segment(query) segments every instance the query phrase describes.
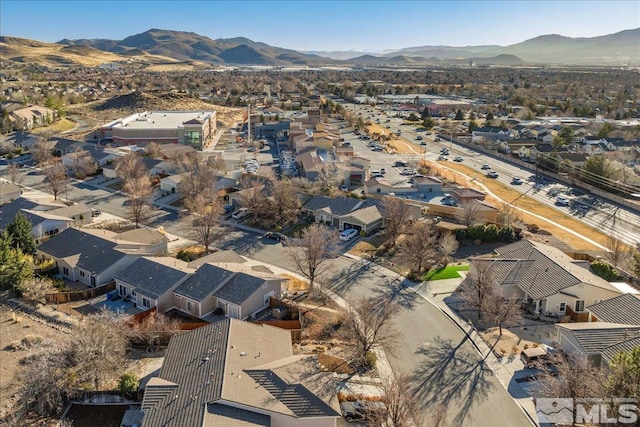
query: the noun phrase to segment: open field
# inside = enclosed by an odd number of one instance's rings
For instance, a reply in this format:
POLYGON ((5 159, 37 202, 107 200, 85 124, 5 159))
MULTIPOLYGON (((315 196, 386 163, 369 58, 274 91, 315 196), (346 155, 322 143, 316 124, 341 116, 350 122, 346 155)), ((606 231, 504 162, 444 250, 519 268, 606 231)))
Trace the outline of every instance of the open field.
POLYGON ((61 118, 53 123, 49 126, 37 128, 33 129, 32 133, 39 134, 45 134, 53 132, 55 134, 56 134, 70 130, 74 128, 75 124, 74 122, 66 118, 61 118))

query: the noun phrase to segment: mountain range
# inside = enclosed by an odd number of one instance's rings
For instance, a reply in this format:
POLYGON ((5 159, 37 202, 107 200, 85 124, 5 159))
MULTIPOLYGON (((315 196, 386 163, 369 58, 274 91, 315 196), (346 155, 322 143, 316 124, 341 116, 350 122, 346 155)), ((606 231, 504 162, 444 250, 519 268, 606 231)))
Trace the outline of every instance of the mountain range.
POLYGON ((64 39, 54 44, 11 37, 0 37, 0 59, 18 62, 41 63, 47 65, 98 65, 95 63, 125 60, 154 64, 174 64, 178 63, 205 66, 209 64, 305 66, 315 66, 323 64, 349 64, 365 66, 383 65, 452 64, 466 64, 527 65, 544 64, 606 66, 640 65, 640 28, 603 36, 588 38, 573 38, 556 35, 545 35, 507 46, 492 45, 457 47, 445 46, 418 46, 380 53, 345 51, 330 52, 310 51, 303 52, 273 46, 241 37, 226 39, 212 39, 192 32, 152 29, 120 40, 100 39, 64 39))

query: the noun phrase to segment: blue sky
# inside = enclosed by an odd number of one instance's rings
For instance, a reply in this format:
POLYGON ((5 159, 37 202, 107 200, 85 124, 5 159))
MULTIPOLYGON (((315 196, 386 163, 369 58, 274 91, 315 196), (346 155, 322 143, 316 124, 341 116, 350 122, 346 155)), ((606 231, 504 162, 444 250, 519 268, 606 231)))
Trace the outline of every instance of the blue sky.
POLYGON ((189 31, 215 39, 242 36, 276 46, 299 50, 362 50, 375 51, 425 45, 463 46, 488 44, 507 45, 545 34, 559 34, 571 37, 592 37, 640 27, 640 1, 575 1, 567 0, 545 1, 506 0, 498 1, 419 1, 338 1, 265 1, 171 1, 167 0, 145 1, 74 0, 58 1, 0 0, 0 34, 51 42, 66 38, 99 38, 120 39, 154 28, 189 31))

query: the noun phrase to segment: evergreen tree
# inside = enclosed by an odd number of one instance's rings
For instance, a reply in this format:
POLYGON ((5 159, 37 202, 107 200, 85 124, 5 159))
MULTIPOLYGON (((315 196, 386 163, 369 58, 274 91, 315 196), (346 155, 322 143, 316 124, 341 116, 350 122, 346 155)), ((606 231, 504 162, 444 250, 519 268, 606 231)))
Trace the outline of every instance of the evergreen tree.
POLYGON ((19 212, 15 217, 13 221, 7 225, 6 233, 11 236, 10 246, 15 249, 20 249, 25 254, 32 255, 32 256, 36 254, 36 242, 32 234, 32 224, 23 213, 19 212))
POLYGON ((11 247, 11 236, 5 232, 0 237, 0 288, 10 289, 12 288, 19 289, 24 282, 32 277, 33 273, 31 265, 31 257, 25 254, 19 249, 15 249, 11 247))
POLYGON ((460 109, 458 109, 455 116, 454 120, 459 121, 465 120, 464 119, 464 115, 460 109))

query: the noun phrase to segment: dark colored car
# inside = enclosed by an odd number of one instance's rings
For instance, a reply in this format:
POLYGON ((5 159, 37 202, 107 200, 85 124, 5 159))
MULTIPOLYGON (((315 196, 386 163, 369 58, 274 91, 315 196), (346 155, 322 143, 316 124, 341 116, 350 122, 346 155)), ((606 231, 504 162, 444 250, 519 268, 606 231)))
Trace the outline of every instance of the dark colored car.
POLYGON ((282 242, 287 240, 287 236, 281 233, 277 232, 267 232, 264 237, 268 239, 275 240, 279 242, 282 242))

